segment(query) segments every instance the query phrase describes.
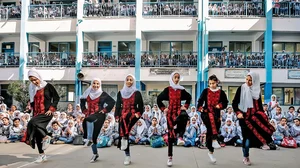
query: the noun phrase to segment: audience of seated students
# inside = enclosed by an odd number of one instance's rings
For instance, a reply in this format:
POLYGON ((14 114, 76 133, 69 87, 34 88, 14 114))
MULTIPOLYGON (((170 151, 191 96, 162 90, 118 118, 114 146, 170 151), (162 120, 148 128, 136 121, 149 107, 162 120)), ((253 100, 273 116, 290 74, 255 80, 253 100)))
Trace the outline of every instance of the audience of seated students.
MULTIPOLYGON (((162 112, 154 105, 152 109, 150 105, 145 105, 145 111, 142 116, 130 132, 130 143, 141 145, 151 144, 151 142, 157 139, 164 141, 168 146, 167 133, 166 113, 162 112)), ((47 127, 48 132, 52 135, 51 144, 58 144, 62 143, 71 144, 77 136, 83 135, 82 123, 85 116, 80 113, 72 113, 69 109, 69 115, 64 112, 55 112, 51 121, 47 127)), ((11 106, 11 109, 7 109, 7 105, 1 104, 0 107, 0 143, 6 143, 20 141, 23 135, 28 122, 30 119, 30 114, 26 113, 21 113, 15 105, 11 106)), ((275 145, 280 146, 284 138, 290 137, 294 138, 297 144, 300 145, 300 119, 299 108, 296 112, 295 109, 292 105, 287 112, 281 113, 282 109, 279 105, 276 109, 276 114, 270 121, 271 125, 276 129, 272 136, 275 145)), ((228 146, 241 146, 243 138, 240 125, 235 113, 231 107, 229 107, 220 113, 222 122, 219 132, 218 140, 223 147, 228 146)), ((206 148, 206 128, 204 124, 201 120, 201 114, 192 106, 188 111, 190 119, 186 126, 186 130, 184 134, 184 147, 195 146, 201 148, 206 148)), ((104 124, 99 135, 98 140, 100 141, 105 138, 105 145, 100 147, 108 147, 112 145, 116 145, 118 142, 119 133, 118 128, 119 121, 114 118, 113 111, 112 113, 108 113, 104 124)), ((266 114, 270 112, 266 108, 264 109, 266 114)), ((73 110, 82 111, 77 108, 73 110)))

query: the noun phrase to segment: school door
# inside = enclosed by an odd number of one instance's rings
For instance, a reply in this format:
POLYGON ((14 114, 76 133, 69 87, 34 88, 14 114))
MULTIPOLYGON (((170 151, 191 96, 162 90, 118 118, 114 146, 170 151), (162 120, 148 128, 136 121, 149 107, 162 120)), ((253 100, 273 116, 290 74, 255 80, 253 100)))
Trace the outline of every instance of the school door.
POLYGON ((98 42, 98 52, 104 55, 108 55, 111 56, 112 54, 111 55, 112 49, 112 42, 98 42))

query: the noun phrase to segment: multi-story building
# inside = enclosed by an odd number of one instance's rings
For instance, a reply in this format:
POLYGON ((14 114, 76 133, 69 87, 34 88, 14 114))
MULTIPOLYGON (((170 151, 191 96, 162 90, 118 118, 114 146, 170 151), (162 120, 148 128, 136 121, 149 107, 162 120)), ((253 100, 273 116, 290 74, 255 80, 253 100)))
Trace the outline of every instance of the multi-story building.
POLYGON ((210 74, 216 74, 221 81, 220 87, 225 90, 231 103, 236 90, 244 81, 244 75, 250 71, 260 72, 262 85, 262 96, 265 102, 269 101, 271 94, 276 94, 280 104, 285 106, 300 105, 300 86, 298 89, 300 58, 296 52, 300 52, 300 36, 298 27, 300 26, 300 2, 296 1, 260 0, 236 1, 232 0, 214 1, 204 0, 200 1, 186 0, 179 1, 175 0, 129 0, 77 1, 67 0, 38 2, 26 0, 22 0, 22 7, 19 1, 13 0, 2 0, 1 4, 0 37, 1 48, 0 63, 0 81, 1 95, 6 97, 6 103, 11 104, 11 99, 7 94, 7 85, 14 80, 27 80, 27 72, 32 66, 41 71, 46 80, 53 80, 66 88, 67 92, 61 102, 74 102, 82 90, 86 89, 85 81, 90 81, 94 76, 102 79, 104 90, 115 98, 118 91, 122 88, 125 75, 129 73, 135 74, 140 89, 150 96, 155 95, 168 85, 169 76, 175 69, 183 74, 182 85, 192 94, 194 104, 200 92, 207 84, 206 80, 210 74), (81 71, 85 76, 79 80, 76 75, 81 71))

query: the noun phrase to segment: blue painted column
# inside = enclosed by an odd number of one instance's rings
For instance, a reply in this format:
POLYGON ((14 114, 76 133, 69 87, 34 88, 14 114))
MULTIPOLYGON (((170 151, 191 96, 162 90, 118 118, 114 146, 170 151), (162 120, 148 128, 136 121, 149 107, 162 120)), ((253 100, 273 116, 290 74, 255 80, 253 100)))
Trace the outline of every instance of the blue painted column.
POLYGON ((26 71, 27 59, 28 47, 29 35, 27 32, 27 22, 29 15, 28 13, 29 11, 30 0, 22 0, 22 10, 21 21, 20 40, 20 49, 19 68, 19 80, 25 81, 27 78, 25 74, 24 74, 26 71))
POLYGON ((196 103, 199 98, 204 88, 203 87, 203 78, 202 69, 203 65, 202 64, 203 58, 203 54, 202 50, 203 46, 203 19, 202 21, 203 10, 201 10, 202 8, 202 1, 200 0, 198 2, 198 25, 197 40, 197 44, 198 48, 197 53, 197 84, 196 103))
POLYGON ((84 42, 84 34, 81 27, 81 23, 83 22, 83 9, 84 1, 78 1, 77 4, 77 15, 76 34, 76 57, 75 74, 75 102, 76 104, 80 103, 81 89, 81 81, 78 79, 77 74, 81 71, 82 65, 83 44, 84 42))
POLYGON ((142 16, 143 2, 142 0, 138 0, 137 2, 136 0, 136 36, 135 53, 135 73, 136 83, 136 87, 139 91, 141 88, 140 73, 141 67, 141 48, 142 42, 141 44, 142 33, 141 28, 142 16))
POLYGON ((264 87, 264 92, 265 102, 269 102, 272 94, 272 56, 273 58, 272 49, 272 18, 273 14, 272 7, 272 1, 268 0, 269 1, 265 1, 265 6, 266 12, 265 10, 266 18, 266 27, 264 39, 265 57, 266 82, 264 87))

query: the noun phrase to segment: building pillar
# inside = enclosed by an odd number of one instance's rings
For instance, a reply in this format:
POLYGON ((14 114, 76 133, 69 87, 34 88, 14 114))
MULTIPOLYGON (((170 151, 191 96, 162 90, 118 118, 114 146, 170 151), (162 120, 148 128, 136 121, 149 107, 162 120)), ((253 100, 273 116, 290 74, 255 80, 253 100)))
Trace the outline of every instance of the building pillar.
POLYGON ((136 36, 135 53, 135 72, 136 84, 136 88, 140 90, 141 88, 140 74, 141 66, 141 51, 142 45, 141 41, 142 35, 141 27, 142 17, 143 1, 142 0, 138 0, 137 2, 136 0, 136 36))
POLYGON ((202 3, 202 7, 203 15, 202 13, 203 27, 203 34, 204 38, 203 49, 203 76, 204 74, 203 81, 203 89, 207 88, 208 86, 208 70, 209 72, 208 65, 208 57, 209 39, 209 32, 206 25, 207 25, 208 17, 208 0, 203 0, 202 3))
POLYGON ((272 10, 272 1, 265 1, 265 6, 266 12, 265 10, 266 20, 266 28, 264 36, 264 42, 265 54, 265 58, 266 82, 264 86, 264 92, 265 102, 269 102, 271 98, 272 92, 272 55, 273 57, 272 50, 272 15, 273 17, 272 10))
POLYGON ((75 75, 75 98, 76 96, 75 102, 76 104, 80 103, 80 97, 82 93, 81 88, 81 81, 78 79, 77 74, 81 71, 82 65, 82 57, 84 45, 84 34, 80 25, 83 21, 83 9, 84 1, 78 1, 77 4, 77 15, 76 34, 76 56, 75 75))
POLYGON ((27 22, 29 15, 28 13, 29 11, 30 0, 22 0, 22 10, 21 21, 20 40, 20 48, 19 67, 19 80, 25 81, 27 79, 26 75, 24 75, 26 69, 27 63, 28 44, 29 40, 29 35, 27 32, 27 22))
POLYGON ((203 22, 202 17, 203 13, 202 6, 202 1, 198 1, 198 25, 197 40, 197 44, 198 48, 197 53, 197 78, 196 99, 196 103, 199 98, 203 89, 203 80, 202 67, 203 54, 202 50, 203 46, 203 22))

